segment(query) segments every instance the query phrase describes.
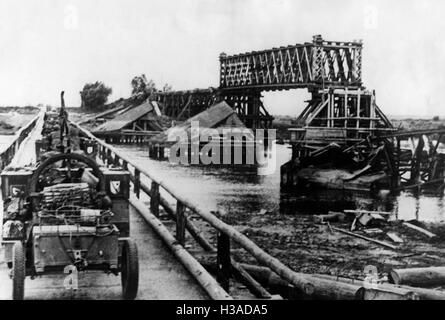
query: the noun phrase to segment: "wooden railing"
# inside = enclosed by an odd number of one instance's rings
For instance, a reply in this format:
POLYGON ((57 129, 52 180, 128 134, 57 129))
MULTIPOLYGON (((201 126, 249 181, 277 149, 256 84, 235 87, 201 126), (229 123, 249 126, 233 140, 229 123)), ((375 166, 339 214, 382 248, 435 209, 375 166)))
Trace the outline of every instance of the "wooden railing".
MULTIPOLYGON (((226 291, 228 289, 229 277, 234 271, 249 280, 247 287, 259 297, 270 298, 269 294, 254 280, 250 276, 239 264, 231 258, 230 249, 232 241, 236 242, 243 249, 250 254, 262 265, 268 267, 297 291, 306 296, 319 298, 340 299, 354 299, 359 289, 364 289, 361 285, 348 283, 314 275, 295 272, 259 247, 251 240, 233 227, 220 220, 216 216, 202 208, 179 192, 176 187, 163 180, 148 169, 139 165, 110 145, 98 139, 88 131, 73 123, 76 127, 99 144, 99 157, 108 165, 118 165, 130 171, 131 179, 133 183, 133 193, 136 198, 141 198, 141 191, 147 194, 150 198, 150 211, 155 216, 159 216, 159 207, 162 206, 169 215, 176 221, 176 242, 183 247, 185 243, 185 230, 189 231, 190 235, 207 251, 217 253, 217 280, 226 291), (207 241, 187 217, 186 209, 190 210, 199 216, 218 232, 217 237, 217 248, 207 241), (173 208, 161 194, 162 190, 168 193, 176 202, 176 208, 173 208), (141 179, 142 175, 152 181, 150 186, 141 179)), ((141 201, 131 203, 138 207, 139 211, 145 211, 141 201)), ((224 294, 219 294, 215 298, 224 298, 224 294)), ((159 224, 163 224, 158 220, 152 219, 159 224)), ((445 299, 445 294, 440 296, 445 299)), ((387 286, 385 290, 389 290, 387 286)))
POLYGON ((35 117, 27 124, 18 131, 15 135, 11 135, 11 139, 13 139, 7 147, 0 154, 0 170, 2 170, 8 165, 9 165, 18 150, 20 145, 23 141, 29 134, 34 128, 40 116, 40 114, 35 117))

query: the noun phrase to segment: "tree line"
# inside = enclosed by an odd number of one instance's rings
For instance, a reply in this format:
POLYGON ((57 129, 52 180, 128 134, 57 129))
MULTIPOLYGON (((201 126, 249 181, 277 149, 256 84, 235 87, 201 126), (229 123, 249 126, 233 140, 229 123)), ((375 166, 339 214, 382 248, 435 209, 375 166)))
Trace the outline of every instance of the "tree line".
MULTIPOLYGON (((81 100, 81 108, 92 110, 102 107, 107 103, 109 95, 112 95, 112 88, 107 86, 102 81, 97 81, 93 83, 86 83, 80 92, 81 100)), ((131 81, 132 92, 130 98, 136 102, 142 102, 152 97, 157 92, 164 92, 171 91, 172 87, 166 83, 161 90, 157 88, 153 80, 148 80, 144 73, 142 75, 134 77, 131 81)))

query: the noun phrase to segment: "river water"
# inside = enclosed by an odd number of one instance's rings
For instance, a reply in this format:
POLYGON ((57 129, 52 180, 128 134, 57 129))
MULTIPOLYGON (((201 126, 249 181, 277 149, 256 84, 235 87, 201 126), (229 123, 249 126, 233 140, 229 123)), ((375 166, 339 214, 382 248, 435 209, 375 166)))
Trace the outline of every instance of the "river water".
MULTIPOLYGON (((346 193, 341 191, 323 190, 306 190, 287 192, 280 190, 280 166, 289 160, 291 156, 290 146, 284 145, 277 145, 276 169, 271 175, 258 175, 256 170, 239 167, 228 168, 201 166, 188 166, 172 164, 167 161, 159 161, 148 158, 148 147, 132 145, 118 145, 117 149, 124 151, 129 157, 149 170, 154 172, 164 180, 175 185, 180 192, 195 201, 210 211, 218 211, 223 214, 232 216, 234 220, 243 220, 247 215, 268 212, 284 214, 312 214, 325 213, 330 210, 334 211, 359 208, 393 212, 396 218, 404 220, 416 219, 429 222, 445 222, 444 195, 409 192, 403 192, 397 195, 392 195, 384 191, 374 196, 362 193, 346 193)), ((0 150, 6 148, 15 136, 8 136, 0 135, 0 150)))
POLYGON ((346 193, 342 191, 313 190, 285 192, 280 190, 280 166, 289 160, 291 156, 291 150, 289 146, 283 145, 277 145, 276 169, 272 175, 258 175, 256 170, 238 167, 226 168, 221 168, 202 166, 188 166, 171 164, 167 161, 159 161, 148 158, 148 148, 141 146, 120 146, 115 147, 125 152, 132 159, 149 170, 154 172, 164 180, 176 186, 180 192, 209 210, 218 211, 222 214, 231 216, 231 220, 248 220, 246 215, 257 214, 264 214, 265 211, 277 214, 306 214, 325 213, 330 210, 354 209, 358 208, 370 210, 390 211, 394 213, 395 218, 406 220, 416 219, 431 222, 445 222, 443 194, 419 194, 408 192, 403 192, 397 195, 392 195, 385 191, 373 196, 366 193, 346 193))
POLYGON ((0 152, 1 152, 7 148, 13 140, 15 136, 16 135, 0 135, 0 152))

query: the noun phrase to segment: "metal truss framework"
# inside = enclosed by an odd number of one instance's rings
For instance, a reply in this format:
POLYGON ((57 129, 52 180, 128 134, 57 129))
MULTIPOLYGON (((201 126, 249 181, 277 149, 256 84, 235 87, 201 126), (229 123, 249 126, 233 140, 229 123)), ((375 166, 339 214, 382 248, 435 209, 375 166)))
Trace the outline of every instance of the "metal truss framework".
POLYGON ((199 89, 183 91, 158 92, 156 96, 156 100, 160 105, 162 109, 162 114, 163 114, 177 120, 185 120, 203 111, 220 100, 218 100, 217 90, 213 88, 207 89, 199 89))
POLYGON ((249 128, 270 128, 273 118, 266 110, 261 100, 261 92, 257 90, 229 91, 224 91, 211 88, 209 89, 198 89, 187 91, 174 91, 157 93, 156 100, 160 105, 162 109, 162 114, 166 115, 179 121, 187 119, 203 111, 215 103, 223 100, 227 102, 230 106, 236 110, 239 117, 249 128))
POLYGON ((260 99, 262 91, 277 90, 285 90, 299 88, 308 88, 316 97, 317 91, 327 88, 333 89, 337 88, 342 89, 348 88, 357 90, 362 87, 361 60, 362 42, 352 42, 324 41, 320 35, 315 35, 312 43, 300 44, 261 51, 228 56, 222 52, 220 56, 220 88, 200 89, 185 91, 162 92, 157 94, 156 100, 161 104, 164 114, 178 120, 183 120, 203 111, 214 103, 223 100, 237 110, 238 114, 247 126, 253 129, 260 128, 269 128, 273 119, 268 113, 260 99))
POLYGON ((224 53, 220 54, 220 89, 239 89, 282 90, 297 88, 306 88, 314 86, 339 87, 360 87, 362 83, 361 62, 362 42, 347 42, 325 41, 318 35, 313 37, 313 42, 261 51, 255 51, 247 53, 229 56, 224 53))

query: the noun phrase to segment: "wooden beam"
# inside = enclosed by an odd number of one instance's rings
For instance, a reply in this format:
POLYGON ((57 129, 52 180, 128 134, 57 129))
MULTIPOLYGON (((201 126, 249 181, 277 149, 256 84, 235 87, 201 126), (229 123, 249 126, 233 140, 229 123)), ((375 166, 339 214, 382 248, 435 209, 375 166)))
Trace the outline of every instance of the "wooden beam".
POLYGON ((153 181, 152 182, 151 186, 150 199, 150 209, 153 214, 158 217, 159 215, 159 198, 160 200, 159 186, 160 185, 153 181))
POLYGON ((238 277, 243 284, 258 298, 263 299, 271 299, 272 295, 247 272, 241 265, 241 264, 232 259, 231 263, 232 269, 232 271, 236 277, 238 277))
POLYGON ((332 229, 345 234, 358 238, 368 241, 393 250, 397 250, 397 247, 391 244, 381 241, 374 239, 355 233, 342 229, 336 227, 332 227, 332 229))
POLYGON ((389 273, 389 281, 392 283, 400 285, 400 284, 412 286, 417 287, 436 287, 445 285, 445 267, 428 267, 424 268, 418 268, 396 269, 392 269, 389 273))
POLYGON ((217 280, 226 291, 229 291, 230 281, 231 268, 230 247, 230 238, 224 233, 218 231, 217 238, 217 280))
POLYGON ((186 220, 185 211, 186 209, 184 205, 179 201, 177 201, 176 210, 176 238, 180 244, 184 246, 185 244, 185 230, 186 220))
POLYGON ((231 300, 232 298, 215 280, 198 261, 197 261, 178 243, 176 239, 168 230, 159 219, 156 218, 138 199, 133 196, 130 196, 130 204, 134 207, 161 238, 174 254, 177 258, 198 282, 211 298, 215 300, 231 300))
POLYGON ((407 222, 403 222, 403 225, 409 228, 417 231, 424 234, 425 235, 430 238, 433 238, 437 236, 433 233, 429 231, 417 226, 407 222))

